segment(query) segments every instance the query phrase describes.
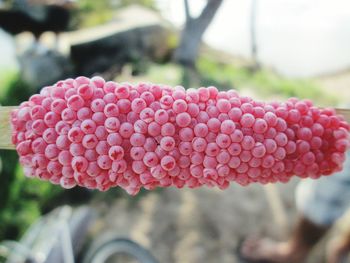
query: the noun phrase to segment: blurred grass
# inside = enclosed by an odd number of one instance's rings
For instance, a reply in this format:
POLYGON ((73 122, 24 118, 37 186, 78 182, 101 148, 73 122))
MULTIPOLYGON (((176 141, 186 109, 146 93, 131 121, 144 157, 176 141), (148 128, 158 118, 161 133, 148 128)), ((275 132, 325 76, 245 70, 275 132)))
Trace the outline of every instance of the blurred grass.
POLYGON ((14 69, 12 70, 7 70, 6 68, 2 68, 4 69, 1 69, 0 78, 0 100, 4 100, 5 95, 8 93, 9 89, 12 85, 11 83, 15 80, 18 79, 18 71, 14 69), (3 99, 1 99, 2 97, 3 99))
POLYGON ((211 55, 202 55, 199 59, 197 64, 202 86, 216 85, 222 89, 225 90, 232 88, 239 90, 250 89, 260 97, 266 100, 273 99, 284 99, 290 97, 296 97, 302 99, 312 99, 316 105, 323 106, 335 105, 338 100, 335 96, 327 93, 322 89, 313 81, 309 79, 290 79, 279 75, 267 69, 262 69, 255 72, 248 67, 244 67, 233 64, 220 62, 211 55))
MULTIPOLYGON (((221 90, 234 89, 244 91, 248 89, 259 98, 267 101, 278 100, 282 101, 289 97, 297 97, 301 99, 310 99, 314 101, 317 106, 324 106, 335 105, 338 100, 335 96, 327 93, 322 89, 313 81, 309 79, 292 79, 281 76, 267 69, 263 69, 253 72, 249 67, 235 64, 222 62, 212 55, 204 53, 200 57, 197 63, 197 72, 200 86, 215 86, 221 90)), ((187 70, 176 64, 170 63, 162 64, 150 63, 147 64, 147 69, 142 71, 143 73, 137 76, 127 76, 121 75, 116 78, 117 81, 124 81, 141 82, 141 81, 158 83, 170 85, 182 85, 188 88, 192 85, 184 81, 183 74, 187 70)))

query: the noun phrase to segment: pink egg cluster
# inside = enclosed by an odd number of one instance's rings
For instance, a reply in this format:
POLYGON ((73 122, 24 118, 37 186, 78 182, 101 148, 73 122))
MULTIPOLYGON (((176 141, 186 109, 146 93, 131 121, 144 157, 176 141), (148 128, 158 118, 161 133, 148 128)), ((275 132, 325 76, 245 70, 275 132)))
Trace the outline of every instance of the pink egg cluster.
POLYGON ((61 81, 52 86, 44 87, 39 94, 32 96, 27 102, 23 102, 12 114, 13 140, 27 176, 48 180, 65 188, 70 188, 77 185, 104 191, 111 187, 120 186, 130 194, 137 194, 142 187, 151 190, 158 186, 163 187, 175 186, 179 188, 186 186, 193 188, 205 185, 226 189, 232 180, 242 185, 256 182, 264 184, 277 181, 286 182, 293 176, 317 178, 341 170, 348 144, 348 135, 349 125, 331 109, 321 109, 313 106, 311 101, 292 98, 285 103, 266 103, 255 101, 248 97, 241 97, 233 90, 220 92, 214 87, 184 90, 181 86, 173 87, 144 83, 133 85, 125 83, 106 82, 100 77, 89 78, 80 77, 61 81))

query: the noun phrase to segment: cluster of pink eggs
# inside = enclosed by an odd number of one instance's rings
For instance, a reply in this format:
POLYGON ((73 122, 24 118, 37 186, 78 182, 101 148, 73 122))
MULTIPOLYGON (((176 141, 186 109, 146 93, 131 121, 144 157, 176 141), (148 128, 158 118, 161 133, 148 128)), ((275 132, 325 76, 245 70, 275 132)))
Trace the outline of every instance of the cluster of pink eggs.
POLYGON ((317 178, 341 170, 348 144, 348 135, 349 125, 331 109, 321 109, 313 106, 311 101, 292 98, 284 103, 267 103, 255 101, 248 97, 239 96, 235 90, 219 91, 214 87, 184 90, 181 86, 173 87, 144 83, 133 85, 126 83, 105 82, 101 77, 80 77, 57 82, 54 86, 44 87, 39 94, 33 95, 27 102, 23 102, 12 114, 13 140, 25 173, 28 177, 36 177, 69 189, 77 185, 103 191, 119 185, 130 194, 137 194, 142 187, 149 190, 159 187, 175 186, 179 188, 186 186, 193 188, 205 185, 218 187, 225 190, 233 180, 243 186, 255 182, 263 183, 286 182, 293 176, 317 178))

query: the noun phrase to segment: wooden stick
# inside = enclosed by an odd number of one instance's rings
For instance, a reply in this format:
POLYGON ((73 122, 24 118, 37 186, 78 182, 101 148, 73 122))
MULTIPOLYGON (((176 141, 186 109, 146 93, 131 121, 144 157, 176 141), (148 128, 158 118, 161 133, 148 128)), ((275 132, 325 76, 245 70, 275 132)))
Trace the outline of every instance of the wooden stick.
POLYGON ((350 109, 336 108, 336 113, 343 116, 345 118, 346 122, 350 123, 350 109))
POLYGON ((11 135, 12 134, 10 121, 11 111, 17 108, 16 106, 1 106, 0 109, 0 149, 4 149, 13 150, 15 149, 15 146, 12 144, 11 135))
MULTIPOLYGON (((0 106, 0 149, 5 149, 14 150, 15 148, 11 141, 11 134, 12 134, 10 122, 10 114, 12 110, 17 108, 17 106, 0 106)), ((350 123, 350 109, 342 109, 338 108, 340 109, 336 109, 337 114, 342 115, 343 115, 346 121, 350 123)))

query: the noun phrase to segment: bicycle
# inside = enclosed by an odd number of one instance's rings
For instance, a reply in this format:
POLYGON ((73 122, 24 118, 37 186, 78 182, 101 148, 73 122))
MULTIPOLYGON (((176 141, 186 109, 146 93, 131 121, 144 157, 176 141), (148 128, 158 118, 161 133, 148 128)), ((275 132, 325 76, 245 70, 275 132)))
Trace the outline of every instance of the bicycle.
POLYGON ((9 263, 72 263, 76 262, 89 263, 131 262, 148 263, 158 263, 151 253, 135 242, 127 238, 120 237, 114 233, 107 236, 102 236, 88 246, 87 252, 80 256, 83 246, 86 242, 88 230, 95 217, 95 213, 88 207, 82 207, 75 209, 69 206, 63 206, 54 210, 47 215, 39 219, 30 227, 19 241, 4 241, 0 243, 0 262, 9 263), (78 261, 78 256, 84 258, 78 261))

